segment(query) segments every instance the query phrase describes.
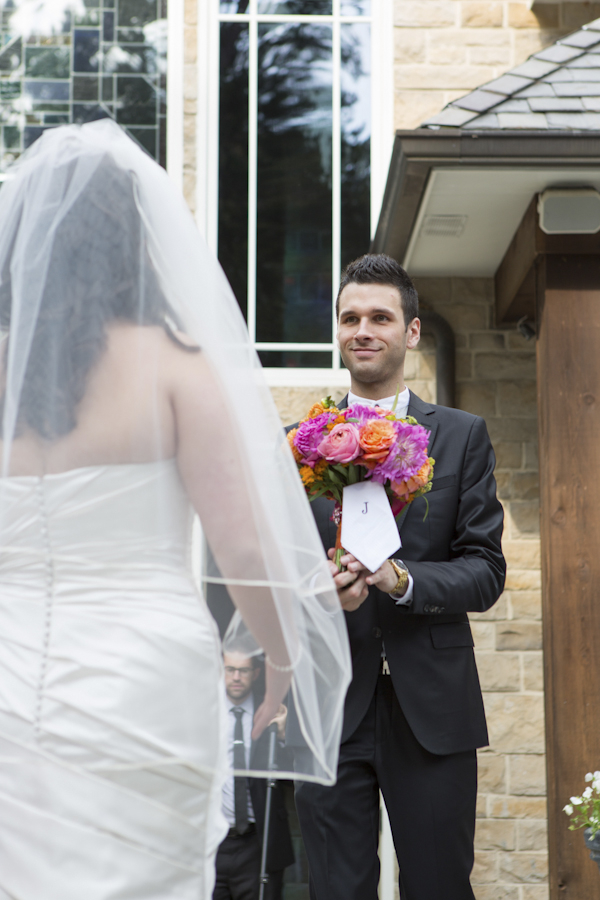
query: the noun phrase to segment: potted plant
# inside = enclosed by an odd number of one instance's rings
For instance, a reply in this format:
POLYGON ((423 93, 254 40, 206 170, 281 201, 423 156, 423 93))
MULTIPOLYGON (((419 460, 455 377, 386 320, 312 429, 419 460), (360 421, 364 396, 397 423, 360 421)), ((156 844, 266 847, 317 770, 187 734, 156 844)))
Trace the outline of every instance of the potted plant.
POLYGON ((581 796, 574 796, 570 798, 570 802, 564 808, 565 813, 571 818, 570 830, 576 830, 580 828, 585 828, 584 837, 586 845, 590 851, 591 858, 600 866, 600 770, 586 774, 585 779, 588 785, 581 796))

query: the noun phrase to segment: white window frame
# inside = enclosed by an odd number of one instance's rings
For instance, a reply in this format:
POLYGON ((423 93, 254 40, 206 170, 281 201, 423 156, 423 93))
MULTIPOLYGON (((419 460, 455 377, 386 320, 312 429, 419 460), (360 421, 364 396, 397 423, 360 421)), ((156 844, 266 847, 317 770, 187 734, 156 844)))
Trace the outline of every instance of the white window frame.
MULTIPOLYGON (((248 21, 252 33, 260 22, 300 22, 305 21, 331 23, 333 27, 333 57, 340 60, 340 0, 333 0, 333 14, 320 16, 282 15, 261 15, 256 13, 257 0, 250 0, 248 14, 219 14, 219 0, 198 0, 198 65, 196 155, 196 220, 211 249, 217 253, 218 216, 219 41, 219 22, 224 21, 248 21)), ((371 226, 374 233, 383 196, 393 141, 393 0, 371 0, 371 16, 344 17, 343 22, 371 23, 371 226)), ((349 372, 341 367, 335 341, 329 343, 254 342, 257 350, 301 350, 332 351, 332 368, 264 368, 269 385, 290 387, 349 386, 349 372)), ((256 154, 257 140, 256 117, 256 41, 251 39, 249 66, 249 139, 248 324, 251 335, 255 333, 256 299, 255 295, 256 233, 254 225, 256 213, 256 154)), ((339 285, 341 237, 340 122, 340 66, 334 64, 333 89, 332 155, 333 159, 332 190, 332 337, 335 333, 334 301, 339 285)), ((181 4, 184 0, 169 0, 181 4)))

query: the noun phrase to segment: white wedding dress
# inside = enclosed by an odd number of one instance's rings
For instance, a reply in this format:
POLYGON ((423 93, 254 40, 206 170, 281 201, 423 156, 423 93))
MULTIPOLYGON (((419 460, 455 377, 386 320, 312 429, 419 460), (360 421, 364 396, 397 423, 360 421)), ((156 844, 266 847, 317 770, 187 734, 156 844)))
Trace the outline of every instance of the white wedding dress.
POLYGON ((221 682, 220 646, 214 623, 193 582, 190 566, 191 509, 173 459, 149 464, 91 466, 42 477, 31 476, 0 478, 0 882, 0 900, 208 900, 212 892, 214 854, 227 828, 220 810, 222 767, 224 760, 224 693, 221 682))

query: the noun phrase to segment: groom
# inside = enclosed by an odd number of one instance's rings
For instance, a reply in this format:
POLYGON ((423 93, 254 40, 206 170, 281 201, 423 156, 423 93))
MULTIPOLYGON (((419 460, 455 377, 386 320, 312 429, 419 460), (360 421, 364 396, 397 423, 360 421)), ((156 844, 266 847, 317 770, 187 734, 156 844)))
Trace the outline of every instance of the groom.
MULTIPOLYGON (((342 404, 359 403, 391 408, 399 385, 396 415, 411 415, 430 432, 429 453, 436 460, 428 511, 423 497, 411 504, 399 526, 403 547, 373 575, 349 554, 341 558, 348 570, 334 576, 345 613, 353 660, 353 677, 346 700, 337 782, 332 788, 305 782, 297 785, 296 803, 309 863, 311 900, 376 900, 378 887, 379 789, 384 795, 399 863, 401 900, 474 900, 469 878, 472 867, 477 779, 476 749, 489 743, 467 612, 489 610, 504 588, 505 565, 501 550, 503 512, 496 496, 493 452, 484 421, 465 412, 424 403, 404 386, 405 350, 416 348, 420 334, 417 293, 407 273, 390 257, 369 254, 351 263, 343 273, 337 302, 338 340, 342 358, 351 375, 351 392, 342 404)), ((332 557, 335 535, 331 502, 318 498, 312 506, 324 546, 332 557)))

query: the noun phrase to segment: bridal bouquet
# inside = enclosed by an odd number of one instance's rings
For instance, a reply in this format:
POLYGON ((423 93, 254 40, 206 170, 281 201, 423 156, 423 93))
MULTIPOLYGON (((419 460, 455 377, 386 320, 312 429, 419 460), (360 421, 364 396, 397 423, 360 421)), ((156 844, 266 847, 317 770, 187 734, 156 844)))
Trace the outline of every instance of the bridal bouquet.
POLYGON ((344 488, 365 481, 381 484, 387 495, 393 515, 397 519, 406 505, 431 490, 434 460, 427 455, 429 432, 412 417, 400 419, 386 409, 355 404, 340 411, 329 396, 312 406, 304 420, 287 434, 309 501, 323 496, 335 502, 334 520, 338 526, 335 561, 339 568, 343 551, 341 541, 342 508, 344 488))

